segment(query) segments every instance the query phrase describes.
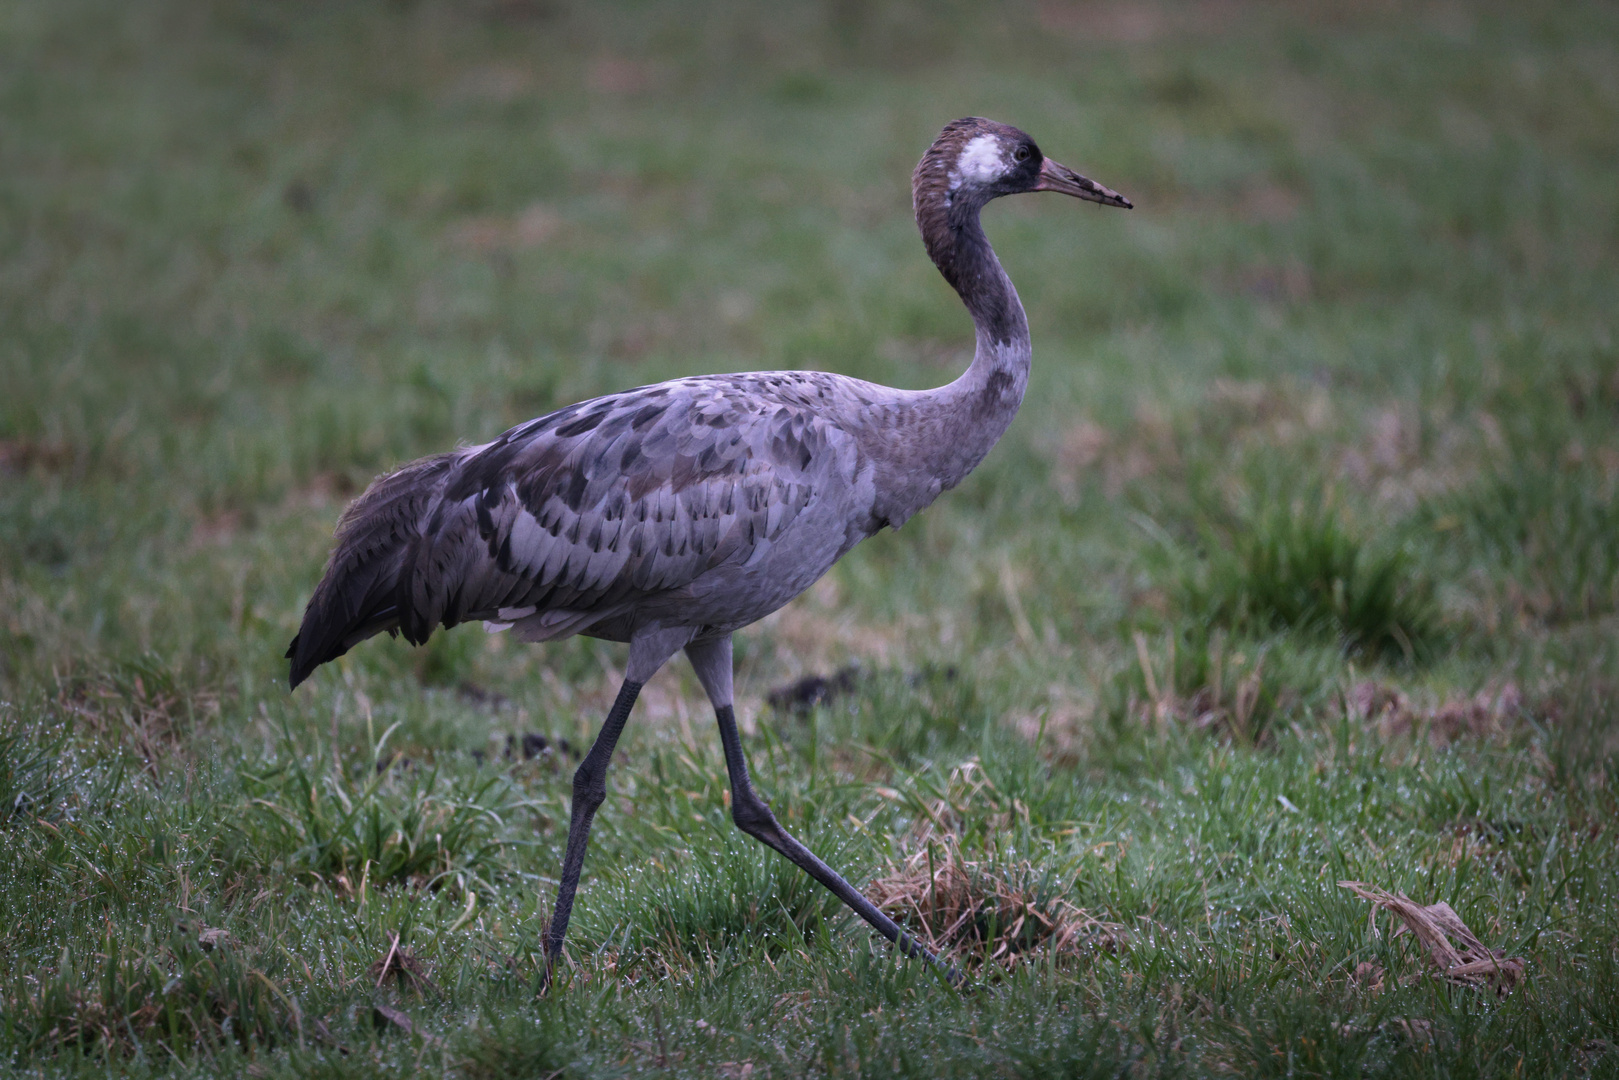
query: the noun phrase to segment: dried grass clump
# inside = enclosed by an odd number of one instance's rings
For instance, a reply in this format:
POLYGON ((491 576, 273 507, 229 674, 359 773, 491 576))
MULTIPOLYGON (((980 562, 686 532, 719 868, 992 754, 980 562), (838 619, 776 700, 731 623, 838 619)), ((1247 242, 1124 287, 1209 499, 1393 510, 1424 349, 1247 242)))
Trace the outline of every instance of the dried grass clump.
POLYGON ((1437 744, 1448 743, 1464 736, 1484 737, 1499 733, 1513 724, 1524 711, 1524 697, 1513 681, 1488 685, 1472 696, 1449 698, 1430 708, 1418 706, 1396 688, 1370 679, 1351 686, 1344 694, 1345 713, 1376 725, 1384 736, 1391 738, 1426 729, 1431 740, 1437 744))
POLYGON ((1010 867, 964 860, 952 844, 927 844, 866 889, 869 898, 935 952, 944 953, 968 964, 997 964, 1009 970, 1040 955, 1075 956, 1121 948, 1127 939, 1124 926, 1102 921, 1058 895, 1051 881, 1024 862, 1010 867))
POLYGON ((1450 982, 1461 985, 1493 987, 1500 996, 1508 992, 1523 978, 1525 961, 1485 947, 1448 904, 1442 901, 1431 905, 1419 905, 1402 894, 1392 893, 1362 882, 1338 881, 1340 886, 1394 914, 1402 923, 1394 930, 1394 936, 1410 931, 1426 947, 1439 976, 1450 982))
POLYGON ((368 974, 378 989, 391 977, 400 988, 411 990, 419 995, 425 991, 436 990, 436 986, 428 976, 426 967, 414 954, 400 947, 399 935, 391 935, 390 946, 386 953, 369 967, 368 974))
POLYGON ((59 439, 37 439, 24 437, 0 438, 0 475, 24 476, 36 471, 45 474, 56 474, 70 471, 79 463, 89 459, 90 448, 71 444, 59 439))

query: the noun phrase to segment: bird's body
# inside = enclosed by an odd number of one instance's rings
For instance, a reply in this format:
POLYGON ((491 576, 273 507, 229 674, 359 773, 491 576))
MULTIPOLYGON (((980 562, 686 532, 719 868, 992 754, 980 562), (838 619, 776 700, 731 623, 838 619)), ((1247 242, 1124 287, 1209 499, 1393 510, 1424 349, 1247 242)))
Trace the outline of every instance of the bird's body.
POLYGON ((979 226, 979 210, 990 198, 1021 191, 1052 190, 1127 208, 1129 201, 1044 158, 1021 131, 972 118, 947 126, 912 177, 917 219, 930 256, 967 305, 978 332, 974 361, 960 379, 930 391, 904 391, 825 372, 773 371, 679 379, 582 402, 511 429, 492 442, 417 461, 375 482, 343 515, 331 561, 289 651, 292 686, 366 637, 395 630, 419 645, 436 629, 476 619, 534 642, 581 634, 630 643, 626 686, 575 780, 574 820, 549 945, 559 954, 594 808, 604 799, 606 762, 642 683, 678 650, 686 649, 718 713, 738 824, 813 874, 892 940, 918 952, 896 926, 782 829, 749 785, 731 706, 730 635, 801 594, 858 542, 886 527, 897 527, 968 475, 1004 433, 1025 396, 1031 346, 1022 306, 979 226))
POLYGON ((971 423, 989 413, 1009 422, 1022 396, 1021 382, 992 389, 966 378, 936 391, 907 392, 828 373, 783 371, 682 379, 589 400, 511 429, 492 442, 423 460, 385 478, 353 504, 340 527, 333 567, 311 604, 311 620, 293 648, 294 680, 369 635, 391 629, 420 644, 435 628, 477 619, 535 642, 581 633, 625 643, 649 626, 690 628, 694 638, 727 633, 761 619, 809 587, 855 544, 883 528, 900 525, 971 471, 1006 425, 971 423))

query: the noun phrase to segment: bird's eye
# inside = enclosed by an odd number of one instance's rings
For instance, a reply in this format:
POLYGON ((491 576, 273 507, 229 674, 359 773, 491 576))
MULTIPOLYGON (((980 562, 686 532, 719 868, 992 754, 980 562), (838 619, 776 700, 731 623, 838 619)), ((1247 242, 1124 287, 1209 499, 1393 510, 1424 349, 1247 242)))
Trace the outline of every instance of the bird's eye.
POLYGON ((1031 151, 1028 146, 1019 146, 1014 152, 1013 157, 1016 162, 1021 163, 1029 159, 1031 151))

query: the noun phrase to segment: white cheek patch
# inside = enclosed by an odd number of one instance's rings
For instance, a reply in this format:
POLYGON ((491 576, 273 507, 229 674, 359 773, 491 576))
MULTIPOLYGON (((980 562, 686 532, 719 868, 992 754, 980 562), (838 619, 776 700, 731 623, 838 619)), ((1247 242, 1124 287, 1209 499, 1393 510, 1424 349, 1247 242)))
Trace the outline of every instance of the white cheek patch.
POLYGON ((962 150, 951 173, 949 186, 952 191, 958 188, 964 183, 986 184, 1002 176, 1007 170, 998 139, 992 135, 980 135, 970 140, 962 150))

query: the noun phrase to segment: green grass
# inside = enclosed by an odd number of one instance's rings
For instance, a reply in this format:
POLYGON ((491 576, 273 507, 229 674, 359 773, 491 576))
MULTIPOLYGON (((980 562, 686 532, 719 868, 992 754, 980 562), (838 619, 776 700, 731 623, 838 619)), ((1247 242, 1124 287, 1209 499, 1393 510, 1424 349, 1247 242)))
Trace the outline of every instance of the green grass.
POLYGON ((1432 651, 1439 628, 1422 584, 1412 580, 1410 561, 1402 550, 1374 552, 1342 526, 1333 508, 1316 496, 1288 504, 1272 503, 1224 528, 1205 526, 1205 556, 1183 574, 1176 599, 1178 608, 1197 625, 1219 627, 1253 636, 1284 630, 1338 644, 1344 652, 1413 660, 1432 651))
POLYGON ((25 1076, 1506 1076, 1619 1076, 1619 541, 1619 79, 1619 21, 1608 4, 1338 5, 574 5, 506 0, 254 4, 74 1, 0 6, 0 967, 0 1062, 25 1076), (912 889, 912 927, 954 943, 973 993, 895 957, 805 877, 730 826, 722 761, 699 687, 678 661, 647 688, 608 781, 560 985, 536 1000, 541 942, 565 840, 572 769, 616 689, 622 649, 584 640, 531 648, 466 627, 418 649, 376 639, 287 695, 283 659, 345 501, 379 471, 592 394, 692 372, 812 366, 916 388, 951 378, 971 348, 967 318, 924 256, 909 215, 908 171, 944 121, 975 113, 1019 124, 1057 158, 1136 200, 1130 215, 1035 198, 995 205, 986 224, 1029 309, 1037 355, 1024 413, 977 474, 902 531, 872 539, 792 607, 738 639, 740 710, 755 774, 785 824, 866 889, 912 889), (1527 960, 1526 980, 1508 995, 1444 984, 1339 879, 1448 903, 1487 944, 1527 960), (858 662, 852 691, 804 713, 769 709, 770 689, 858 662), (1080 911, 1116 930, 1070 950, 1015 919, 1080 911), (917 873, 960 865, 949 907, 917 873))

